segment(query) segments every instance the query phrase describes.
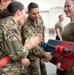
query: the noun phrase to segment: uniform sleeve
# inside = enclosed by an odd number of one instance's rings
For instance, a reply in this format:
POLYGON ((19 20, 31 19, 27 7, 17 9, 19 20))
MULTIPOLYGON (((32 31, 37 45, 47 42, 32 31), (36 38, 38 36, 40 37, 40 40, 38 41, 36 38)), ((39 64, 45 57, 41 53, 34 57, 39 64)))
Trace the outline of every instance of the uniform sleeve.
POLYGON ((22 58, 27 57, 28 53, 29 53, 29 51, 27 47, 24 46, 23 47, 21 41, 19 40, 19 38, 16 33, 16 35, 13 33, 13 30, 11 30, 9 32, 7 31, 3 28, 0 29, 0 39, 2 39, 3 38, 3 40, 0 40, 3 41, 3 44, 4 46, 3 46, 4 47, 2 51, 4 54, 8 55, 10 58, 11 61, 17 61, 17 60, 21 60, 22 58), (10 32, 10 33, 9 33, 10 32))
MULTIPOLYGON (((22 31, 23 33, 22 34, 23 36, 21 37, 25 40, 22 41, 24 41, 28 38, 32 36, 33 34, 30 28, 31 27, 25 27, 23 26, 22 31)), ((36 55, 41 58, 42 57, 43 57, 45 51, 39 46, 41 45, 37 45, 32 49, 31 53, 32 52, 36 55)))
POLYGON ((36 46, 35 46, 33 50, 32 50, 34 54, 40 58, 42 58, 44 55, 45 51, 42 49, 44 48, 42 48, 38 45, 36 46))
POLYGON ((58 22, 55 26, 55 29, 58 29, 56 28, 60 29, 59 23, 58 22))

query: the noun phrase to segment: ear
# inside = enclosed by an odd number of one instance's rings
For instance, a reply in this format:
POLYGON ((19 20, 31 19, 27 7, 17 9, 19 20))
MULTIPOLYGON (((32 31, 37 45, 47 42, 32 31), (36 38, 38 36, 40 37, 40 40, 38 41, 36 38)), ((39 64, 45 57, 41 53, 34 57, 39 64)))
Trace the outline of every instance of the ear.
POLYGON ((19 9, 16 11, 16 13, 19 17, 21 13, 21 11, 19 9))

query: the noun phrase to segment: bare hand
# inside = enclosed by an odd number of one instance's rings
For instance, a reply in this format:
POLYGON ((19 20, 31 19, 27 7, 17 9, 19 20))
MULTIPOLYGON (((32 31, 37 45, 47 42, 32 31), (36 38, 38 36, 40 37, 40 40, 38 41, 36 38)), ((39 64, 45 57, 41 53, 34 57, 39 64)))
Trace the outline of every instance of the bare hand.
POLYGON ((25 58, 21 60, 21 63, 25 66, 29 66, 30 64, 30 62, 28 58, 25 58))
POLYGON ((51 54, 53 53, 49 52, 45 52, 44 55, 46 62, 47 62, 52 59, 52 55, 51 54))
POLYGON ((32 37, 26 40, 24 46, 28 47, 28 49, 32 49, 33 47, 37 45, 43 41, 43 38, 41 34, 36 34, 38 35, 34 34, 33 33, 32 37))
POLYGON ((65 70, 61 68, 61 63, 58 63, 57 66, 58 69, 63 70, 65 70))

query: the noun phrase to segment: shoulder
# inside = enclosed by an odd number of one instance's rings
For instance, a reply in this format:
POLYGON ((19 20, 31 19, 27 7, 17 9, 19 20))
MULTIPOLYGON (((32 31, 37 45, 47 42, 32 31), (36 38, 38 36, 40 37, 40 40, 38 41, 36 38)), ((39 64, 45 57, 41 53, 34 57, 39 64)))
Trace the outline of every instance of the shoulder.
POLYGON ((56 25, 59 25, 60 23, 61 22, 57 22, 56 25))
POLYGON ((10 25, 14 23, 13 22, 11 18, 9 17, 5 18, 4 18, 0 20, 0 26, 1 26, 7 29, 10 27, 12 26, 10 25))
POLYGON ((24 22, 24 24, 29 24, 30 20, 28 16, 24 22))
POLYGON ((44 23, 42 18, 40 14, 38 21, 38 25, 43 26, 44 26, 44 23))
POLYGON ((55 25, 55 27, 60 27, 60 22, 57 22, 55 25))
POLYGON ((43 21, 43 19, 41 15, 40 15, 38 20, 41 21, 43 21))
POLYGON ((23 27, 28 26, 31 22, 29 18, 27 16, 27 18, 24 22, 23 27))
POLYGON ((31 21, 29 17, 28 16, 24 23, 22 27, 25 28, 26 26, 26 28, 30 26, 31 26, 32 21, 31 21))

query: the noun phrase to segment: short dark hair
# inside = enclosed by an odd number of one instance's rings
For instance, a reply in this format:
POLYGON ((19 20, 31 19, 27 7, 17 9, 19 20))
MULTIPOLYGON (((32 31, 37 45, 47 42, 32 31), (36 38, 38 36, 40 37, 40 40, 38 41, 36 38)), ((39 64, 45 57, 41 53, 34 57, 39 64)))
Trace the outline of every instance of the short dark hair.
POLYGON ((31 2, 28 6, 28 13, 31 9, 35 8, 39 8, 38 4, 37 4, 33 2, 31 2))
POLYGON ((13 17, 14 13, 15 14, 18 9, 21 11, 24 9, 24 5, 20 2, 16 1, 11 2, 8 6, 7 9, 13 17))
POLYGON ((64 15, 59 15, 58 18, 59 18, 64 15))

